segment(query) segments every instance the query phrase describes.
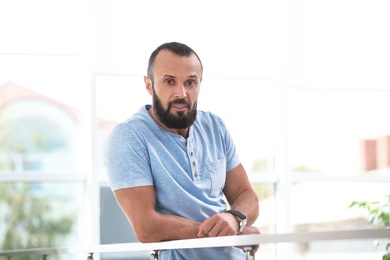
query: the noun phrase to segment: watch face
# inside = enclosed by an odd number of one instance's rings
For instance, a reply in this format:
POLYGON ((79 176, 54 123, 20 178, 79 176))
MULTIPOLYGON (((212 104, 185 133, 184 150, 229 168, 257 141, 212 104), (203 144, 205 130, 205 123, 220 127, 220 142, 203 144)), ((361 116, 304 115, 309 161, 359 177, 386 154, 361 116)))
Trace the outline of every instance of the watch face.
POLYGON ((247 219, 245 219, 247 218, 243 219, 240 223, 239 233, 243 232, 243 231, 247 224, 247 219))

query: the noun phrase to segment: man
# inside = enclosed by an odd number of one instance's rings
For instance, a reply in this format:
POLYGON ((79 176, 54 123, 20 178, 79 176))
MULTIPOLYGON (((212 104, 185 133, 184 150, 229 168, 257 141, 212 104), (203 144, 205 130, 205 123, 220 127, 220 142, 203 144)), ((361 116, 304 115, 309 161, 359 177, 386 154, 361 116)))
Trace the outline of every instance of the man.
MULTIPOLYGON (((196 110, 203 70, 202 64, 197 54, 189 47, 180 43, 173 42, 161 45, 152 53, 149 61, 147 74, 144 78, 146 89, 153 99, 152 106, 148 105, 143 107, 127 121, 116 126, 110 136, 107 146, 107 163, 110 185, 121 208, 131 224, 137 237, 140 242, 156 242, 170 240, 223 236, 242 234, 258 234, 259 230, 252 225, 258 216, 258 199, 250 184, 245 171, 238 158, 234 144, 222 120, 212 113, 196 110), (224 196, 232 210, 228 212, 224 196)), ((232 247, 216 248, 187 249, 160 251, 159 259, 244 259, 244 253, 240 248, 232 247)))

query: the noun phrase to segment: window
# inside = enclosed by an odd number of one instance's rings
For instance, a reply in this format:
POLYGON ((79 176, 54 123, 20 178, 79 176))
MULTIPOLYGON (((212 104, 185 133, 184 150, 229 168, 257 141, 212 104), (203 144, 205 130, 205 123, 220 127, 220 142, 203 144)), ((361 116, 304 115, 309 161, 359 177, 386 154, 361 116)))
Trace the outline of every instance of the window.
MULTIPOLYGON (((203 62, 204 72, 198 108, 216 113, 225 121, 235 141, 239 155, 260 198, 261 213, 256 225, 260 226, 263 233, 326 230, 337 228, 358 228, 369 225, 363 212, 347 207, 353 200, 380 200, 388 192, 386 188, 390 180, 387 164, 390 128, 387 118, 390 95, 389 80, 390 42, 385 32, 389 32, 390 6, 386 2, 326 1, 263 2, 246 0, 234 5, 225 1, 199 2, 189 5, 179 1, 127 1, 121 0, 57 1, 37 0, 33 1, 8 1, 0 4, 0 27, 3 37, 0 54, 0 191, 10 191, 0 197, 0 210, 7 213, 0 216, 0 247, 7 249, 23 245, 5 245, 11 215, 22 214, 33 205, 47 208, 45 219, 54 224, 64 217, 68 224, 49 245, 41 241, 27 246, 76 246, 83 243, 99 244, 99 192, 108 186, 103 153, 106 139, 112 128, 151 100, 144 88, 143 81, 149 55, 159 44, 169 41, 185 42, 196 50, 203 62), (18 210, 11 207, 15 201, 24 205, 18 210)), ((350 258, 357 257, 356 247, 362 248, 368 257, 374 257, 378 249, 369 243, 362 245, 358 243, 312 243, 295 246, 297 257, 329 257, 325 252, 329 247, 337 247, 339 253, 350 258)), ((272 259, 283 258, 277 245, 268 245, 259 251, 260 256, 272 259)), ((21 225, 28 225, 28 217, 21 225)))

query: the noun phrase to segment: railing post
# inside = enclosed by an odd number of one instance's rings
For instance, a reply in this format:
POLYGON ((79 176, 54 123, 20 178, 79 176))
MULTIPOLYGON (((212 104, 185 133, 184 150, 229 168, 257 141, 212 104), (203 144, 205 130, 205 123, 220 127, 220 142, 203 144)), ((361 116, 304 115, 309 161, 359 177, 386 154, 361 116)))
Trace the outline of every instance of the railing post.
POLYGON ((153 250, 150 255, 150 260, 158 260, 158 254, 159 250, 153 250))
POLYGON ((244 250, 246 258, 244 259, 249 260, 255 260, 255 253, 254 248, 255 250, 256 246, 244 246, 243 250, 244 250))
POLYGON ((91 254, 87 257, 87 260, 93 260, 93 253, 89 253, 91 254))

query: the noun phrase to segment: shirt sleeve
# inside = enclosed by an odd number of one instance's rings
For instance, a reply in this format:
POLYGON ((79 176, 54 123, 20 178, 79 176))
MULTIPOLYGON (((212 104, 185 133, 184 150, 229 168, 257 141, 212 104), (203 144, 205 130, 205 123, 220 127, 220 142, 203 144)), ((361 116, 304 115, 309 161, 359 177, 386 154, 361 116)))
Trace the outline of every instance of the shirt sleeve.
POLYGON ((153 186, 153 181, 147 149, 141 130, 136 131, 134 127, 127 122, 117 125, 113 130, 107 142, 105 155, 107 171, 110 184, 112 190, 115 190, 140 186, 153 186))

